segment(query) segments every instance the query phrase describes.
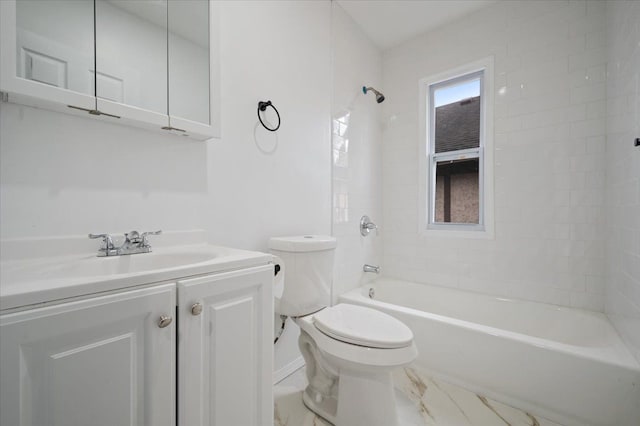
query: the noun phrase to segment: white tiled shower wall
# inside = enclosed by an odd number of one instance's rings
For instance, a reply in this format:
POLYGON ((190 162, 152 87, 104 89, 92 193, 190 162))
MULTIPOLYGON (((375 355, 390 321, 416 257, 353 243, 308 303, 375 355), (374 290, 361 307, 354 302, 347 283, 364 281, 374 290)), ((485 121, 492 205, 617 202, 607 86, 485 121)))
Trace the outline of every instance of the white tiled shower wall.
POLYGON ((633 139, 640 137, 640 2, 634 1, 607 2, 607 52, 608 58, 606 167, 607 173, 605 195, 606 239, 606 312, 640 361, 640 147, 633 147, 633 139))
POLYGON ((414 281, 461 288, 479 292, 600 310, 604 308, 604 201, 605 165, 602 159, 605 149, 605 62, 605 2, 597 1, 500 2, 383 53, 383 83, 387 100, 384 105, 383 161, 384 269, 387 275, 414 281), (489 56, 495 57, 495 239, 465 239, 424 237, 418 236, 418 145, 419 141, 418 80, 489 56))
POLYGON ((366 95, 362 92, 362 85, 372 86, 381 90, 382 76, 381 52, 364 34, 350 17, 337 3, 332 2, 332 49, 333 79, 332 110, 333 132, 332 136, 333 156, 333 234, 338 241, 335 257, 335 268, 333 292, 334 300, 342 293, 358 286, 364 280, 372 278, 372 273, 364 274, 362 268, 365 263, 378 265, 381 260, 381 237, 374 232, 365 238, 359 234, 359 222, 362 215, 367 215, 382 228, 381 124, 382 104, 377 104, 373 92, 366 95))

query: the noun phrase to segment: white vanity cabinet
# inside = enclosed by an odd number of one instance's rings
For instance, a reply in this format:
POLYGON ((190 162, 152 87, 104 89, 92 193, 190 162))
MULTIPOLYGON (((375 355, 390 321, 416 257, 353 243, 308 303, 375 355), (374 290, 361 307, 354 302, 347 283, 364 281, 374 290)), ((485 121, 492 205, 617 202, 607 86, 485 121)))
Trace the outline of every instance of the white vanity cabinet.
POLYGON ((79 299, 44 307, 26 307, 19 311, 0 315, 0 426, 261 426, 273 423, 272 380, 272 295, 273 265, 263 261, 254 265, 181 279, 131 290, 119 290, 106 294, 88 294, 79 299))
POLYGON ((178 426, 262 426, 273 423, 273 402, 271 397, 272 379, 272 335, 273 323, 271 290, 273 275, 273 266, 269 265, 245 270, 180 281, 178 285, 179 309, 178 395, 179 417, 178 426))
POLYGON ((162 329, 158 323, 160 317, 174 318, 176 298, 175 284, 118 293, 0 316, 0 424, 10 426, 117 426, 131 425, 170 426, 175 424, 175 364, 176 324, 174 320, 162 329))

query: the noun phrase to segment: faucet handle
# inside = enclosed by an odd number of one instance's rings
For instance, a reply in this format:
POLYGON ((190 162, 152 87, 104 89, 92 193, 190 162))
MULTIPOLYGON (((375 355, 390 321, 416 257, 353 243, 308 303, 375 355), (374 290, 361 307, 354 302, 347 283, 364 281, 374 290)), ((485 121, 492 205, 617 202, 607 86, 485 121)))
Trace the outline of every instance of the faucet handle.
POLYGON ((88 238, 93 239, 103 238, 101 249, 100 250, 108 251, 113 249, 115 247, 114 246, 111 234, 90 234, 92 233, 88 234, 88 238))
POLYGON ((376 235, 378 235, 378 229, 377 225, 375 225, 367 215, 365 215, 361 217, 360 224, 360 234, 363 236, 367 236, 372 230, 376 230, 376 235))
POLYGON ((152 235, 158 235, 162 233, 162 229, 157 231, 153 231, 143 232, 140 236, 141 241, 140 245, 144 247, 148 247, 149 245, 147 236, 152 235))

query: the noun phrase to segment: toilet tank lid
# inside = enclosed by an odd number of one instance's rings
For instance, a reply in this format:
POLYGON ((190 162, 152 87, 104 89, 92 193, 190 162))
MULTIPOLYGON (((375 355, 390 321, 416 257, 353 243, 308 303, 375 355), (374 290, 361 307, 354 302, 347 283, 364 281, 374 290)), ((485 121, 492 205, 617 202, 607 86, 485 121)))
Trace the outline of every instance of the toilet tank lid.
POLYGON ((269 241, 269 249, 289 252, 310 252, 334 249, 337 244, 336 238, 331 236, 315 235, 303 235, 305 236, 272 237, 269 241))

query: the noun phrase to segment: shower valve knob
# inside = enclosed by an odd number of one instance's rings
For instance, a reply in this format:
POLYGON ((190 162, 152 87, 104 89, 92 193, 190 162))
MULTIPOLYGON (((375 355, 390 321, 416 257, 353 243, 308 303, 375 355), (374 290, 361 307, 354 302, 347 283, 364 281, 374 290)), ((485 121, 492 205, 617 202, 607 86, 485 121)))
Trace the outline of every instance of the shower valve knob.
POLYGON ((363 236, 367 236, 373 230, 377 231, 376 232, 376 236, 378 233, 378 228, 371 220, 367 215, 363 215, 360 221, 360 234, 363 236))

